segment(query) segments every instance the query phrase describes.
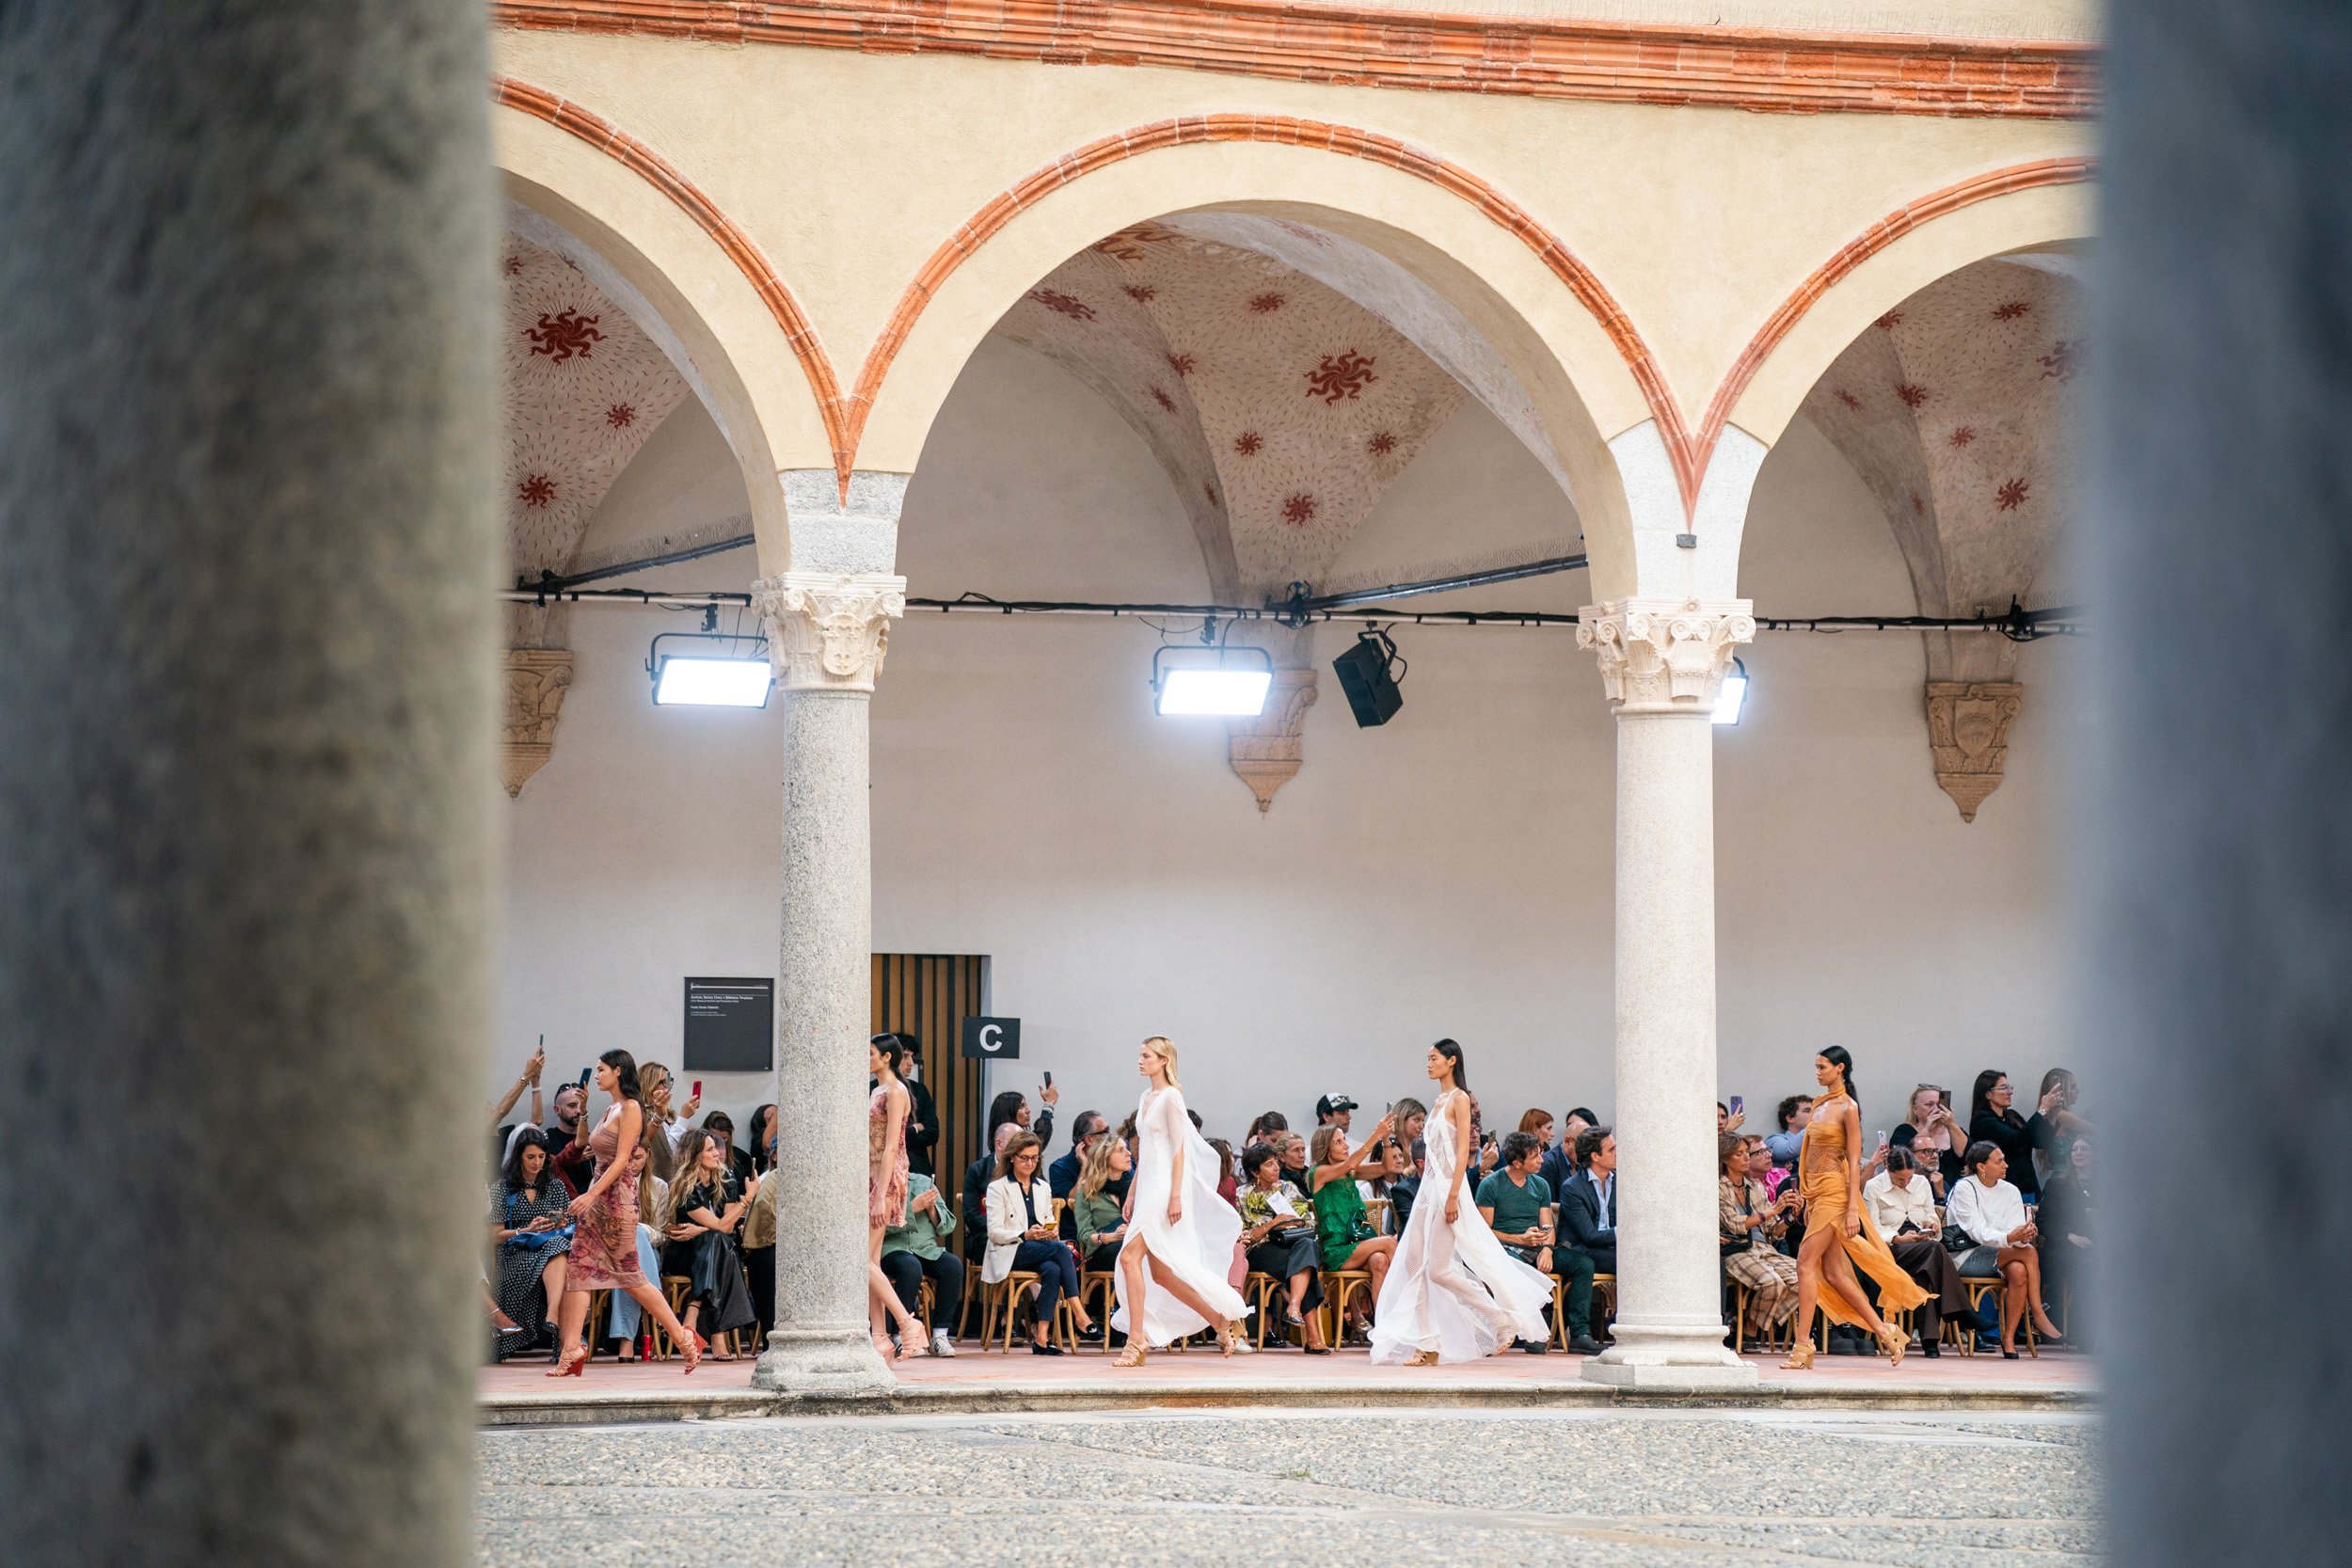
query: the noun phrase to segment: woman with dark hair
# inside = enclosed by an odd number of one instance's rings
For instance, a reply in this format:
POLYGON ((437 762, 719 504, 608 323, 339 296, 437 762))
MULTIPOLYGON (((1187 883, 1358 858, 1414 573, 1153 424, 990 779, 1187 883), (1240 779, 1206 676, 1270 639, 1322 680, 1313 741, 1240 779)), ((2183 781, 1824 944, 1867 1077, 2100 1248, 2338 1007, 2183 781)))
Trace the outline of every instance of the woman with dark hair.
POLYGON ((1423 1365, 1484 1358, 1517 1341, 1546 1342, 1550 1332, 1544 1316, 1551 1298, 1551 1279, 1506 1253, 1464 1189, 1464 1158, 1474 1149, 1470 1108, 1464 1081, 1462 1050, 1453 1039, 1441 1039, 1426 1054, 1427 1074, 1440 1089, 1425 1124, 1427 1173, 1376 1300, 1371 1338, 1373 1362, 1423 1365))
MULTIPOLYGON (((756 1321, 735 1237, 748 1206, 736 1173, 728 1166, 726 1143, 707 1129, 691 1129, 680 1149, 666 1224, 669 1227, 691 1229, 690 1238, 672 1243, 678 1259, 677 1271, 690 1278, 684 1322, 688 1333, 708 1338, 750 1326, 756 1321)), ((731 1350, 717 1359, 734 1359, 731 1350)))
POLYGON ((2026 1202, 2038 1202, 2038 1182, 2032 1151, 2054 1145, 2058 1130, 2054 1117, 2063 1099, 2062 1087, 2047 1078, 2038 1111, 2030 1119, 2021 1117, 2013 1107, 2013 1091, 2004 1071, 1989 1069, 1978 1074, 1972 1093, 1968 1134, 1971 1143, 1991 1142, 2004 1156, 2008 1179, 2026 1202))
POLYGON ((778 1107, 773 1103, 766 1103, 753 1112, 750 1153, 755 1174, 763 1176, 775 1165, 778 1107))
POLYGON ((512 1133, 501 1179, 493 1187, 489 1221, 492 1244, 498 1249, 495 1297, 499 1308, 523 1332, 502 1335, 497 1352, 499 1358, 536 1347, 543 1335, 551 1341, 556 1331, 551 1309, 563 1299, 570 1242, 564 1219, 569 1195, 548 1166, 547 1140, 537 1128, 525 1124, 512 1133))
POLYGON ((1315 1218, 1307 1196, 1284 1177, 1280 1155, 1274 1146, 1262 1142, 1249 1145, 1241 1158, 1248 1184, 1240 1189, 1238 1208, 1244 1226, 1242 1239, 1250 1270, 1284 1283, 1286 1292, 1282 1322, 1302 1331, 1308 1354, 1329 1354, 1321 1334, 1318 1309, 1324 1300, 1317 1268, 1320 1251, 1315 1218))
POLYGON ((886 1229, 905 1224, 910 1175, 905 1141, 911 1097, 895 1070, 903 1052, 894 1035, 882 1035, 869 1041, 869 1073, 877 1084, 869 1101, 869 1321, 874 1347, 886 1362, 931 1354, 932 1348, 895 1291, 880 1262, 886 1229), (895 1318, 899 1340, 894 1346, 888 1329, 895 1318))
POLYGON ((689 1375, 700 1361, 700 1345, 678 1323, 660 1290, 646 1279, 638 1262, 637 1229, 640 1207, 638 1167, 633 1161, 646 1133, 647 1120, 633 1058, 626 1050, 605 1052, 596 1070, 596 1085, 615 1101, 587 1142, 597 1160, 597 1177, 567 1208, 576 1226, 560 1316, 561 1355, 550 1376, 580 1375, 589 1354, 581 1339, 592 1290, 624 1290, 680 1345, 689 1375))
POLYGON ((1909 1337, 1882 1320, 1853 1275, 1857 1265, 1880 1286, 1880 1304, 1895 1311, 1921 1306, 1928 1294, 1895 1260, 1863 1203, 1860 1123, 1852 1088, 1851 1053, 1834 1045, 1816 1055, 1816 1073, 1823 1093, 1816 1099, 1798 1159, 1796 1180, 1806 1207, 1804 1237, 1797 1256, 1799 1280, 1793 1347, 1786 1370, 1809 1369, 1816 1354, 1810 1338, 1816 1303, 1831 1322, 1862 1327, 1884 1348, 1894 1365, 1900 1365, 1909 1337))
POLYGON ((1959 1261, 1960 1273, 1968 1277, 2000 1277, 2004 1282, 2000 1346, 2005 1358, 2016 1359, 2013 1340, 2017 1324, 2029 1310, 2040 1338, 2056 1344, 2061 1337, 2043 1307, 2038 1227, 2018 1188, 2003 1177, 2009 1174, 2006 1158, 1996 1143, 1982 1141, 1972 1144, 1963 1158, 1968 1173, 1953 1189, 1947 1209, 1948 1223, 1979 1244, 1959 1261))
POLYGON ((1090 1339, 1100 1336, 1080 1297, 1077 1260, 1070 1245, 1058 1238, 1050 1187, 1041 1172, 1041 1145, 1033 1133, 1017 1132, 1009 1140, 985 1200, 988 1248, 982 1273, 983 1284, 1000 1284, 1013 1272, 1035 1273, 1039 1277, 1032 1329, 1032 1354, 1059 1355, 1063 1350, 1048 1341, 1059 1303, 1069 1300, 1080 1337, 1090 1339))
MULTIPOLYGON (((1050 1101, 1033 1122, 1025 1097, 1017 1091, 1006 1090, 997 1094, 992 1101, 987 1120, 986 1147, 993 1148, 997 1129, 1009 1122, 1039 1138, 1041 1152, 1049 1146, 1054 1123, 1054 1114, 1050 1101)), ((1058 1090, 1043 1090, 1043 1094, 1058 1099, 1058 1090)))
POLYGON ((905 1031, 892 1031, 892 1037, 900 1048, 898 1059, 898 1075, 908 1090, 911 1101, 908 1132, 909 1174, 936 1177, 935 1161, 940 1130, 933 1096, 922 1080, 923 1068, 919 1037, 905 1031))

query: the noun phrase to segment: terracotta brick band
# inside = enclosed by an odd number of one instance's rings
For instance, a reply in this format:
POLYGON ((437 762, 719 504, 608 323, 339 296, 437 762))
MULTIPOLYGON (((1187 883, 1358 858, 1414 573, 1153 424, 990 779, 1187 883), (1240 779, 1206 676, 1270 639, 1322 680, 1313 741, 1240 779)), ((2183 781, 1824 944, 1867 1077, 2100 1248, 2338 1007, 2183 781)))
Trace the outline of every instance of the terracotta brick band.
POLYGON ((845 488, 853 456, 856 428, 849 421, 834 369, 805 313, 758 245, 668 161, 645 144, 590 111, 529 84, 494 73, 490 81, 494 102, 537 118, 572 135, 629 167, 659 189, 716 241, 759 294, 789 342, 810 384, 845 488))
POLYGON ((2077 41, 1997 40, 1592 21, 1379 8, 1273 0, 496 0, 494 21, 510 27, 850 49, 877 54, 941 53, 1071 65, 1149 66, 1347 85, 1800 113, 1848 112, 2090 119, 2098 112, 2097 44, 2077 41))

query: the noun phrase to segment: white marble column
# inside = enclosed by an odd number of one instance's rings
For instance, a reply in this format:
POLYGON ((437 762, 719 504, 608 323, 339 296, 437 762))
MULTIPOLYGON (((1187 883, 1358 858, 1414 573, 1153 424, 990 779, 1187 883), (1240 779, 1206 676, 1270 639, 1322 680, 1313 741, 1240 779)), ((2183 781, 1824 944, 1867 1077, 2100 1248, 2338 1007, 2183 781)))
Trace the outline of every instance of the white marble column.
POLYGON ((1597 654, 1606 693, 1617 717, 1615 964, 1618 1311, 1611 1348, 1582 1364, 1587 1380, 1637 1388, 1702 1389, 1752 1385, 1757 1374, 1724 1345, 1717 1242, 1715 974, 1711 708, 1736 645, 1752 638, 1755 626, 1747 601, 1625 599, 1582 609, 1578 642, 1597 654))
POLYGON ((904 613, 905 580, 884 573, 789 572, 754 585, 786 711, 777 1039, 778 1177, 787 1196, 778 1208, 775 1323, 753 1381, 756 1386, 787 1393, 839 1396, 887 1393, 896 1382, 871 1345, 867 1305, 866 1042, 870 1003, 870 856, 868 705, 885 651, 888 621, 904 613))

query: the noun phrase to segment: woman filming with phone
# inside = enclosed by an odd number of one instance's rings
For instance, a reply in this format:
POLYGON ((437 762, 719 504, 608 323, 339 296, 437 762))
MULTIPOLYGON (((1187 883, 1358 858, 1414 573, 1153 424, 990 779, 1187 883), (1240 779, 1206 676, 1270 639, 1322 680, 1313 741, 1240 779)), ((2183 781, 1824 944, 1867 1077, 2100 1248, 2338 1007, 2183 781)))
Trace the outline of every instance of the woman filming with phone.
POLYGON ((497 1248, 496 1305, 518 1329, 502 1332, 496 1352, 499 1358, 531 1349, 557 1332, 551 1317, 564 1296, 570 1242, 564 1212, 569 1196, 548 1166, 547 1140, 537 1128, 524 1124, 511 1135, 501 1179, 493 1187, 489 1220, 491 1244, 497 1248))
POLYGON ((662 1295, 641 1270, 637 1247, 639 1167, 631 1162, 646 1133, 647 1121, 633 1056, 624 1050, 605 1052, 594 1072, 596 1086, 615 1101, 587 1141, 597 1161, 597 1175, 585 1191, 567 1207, 576 1226, 560 1316, 561 1355, 549 1376, 580 1375, 589 1354, 582 1340, 591 1291, 605 1289, 624 1291, 681 1347, 689 1375, 700 1362, 700 1343, 680 1324, 662 1295))

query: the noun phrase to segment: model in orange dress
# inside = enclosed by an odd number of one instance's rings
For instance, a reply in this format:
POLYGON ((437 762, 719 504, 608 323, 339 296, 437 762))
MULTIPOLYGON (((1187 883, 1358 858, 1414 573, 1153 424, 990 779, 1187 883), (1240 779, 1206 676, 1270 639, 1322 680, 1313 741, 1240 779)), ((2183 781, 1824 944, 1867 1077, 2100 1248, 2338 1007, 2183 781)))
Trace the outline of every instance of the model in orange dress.
POLYGON ((1809 1369, 1816 1354, 1810 1337, 1816 1302, 1830 1322, 1864 1327, 1886 1351, 1893 1365, 1900 1364, 1909 1336, 1881 1320, 1852 1273, 1857 1266, 1879 1285, 1880 1303, 1894 1311, 1916 1307, 1928 1295, 1896 1261, 1862 1203, 1859 1117, 1851 1084, 1851 1054, 1834 1045, 1816 1057, 1817 1078, 1824 1092, 1817 1101, 1800 1151, 1796 1173, 1805 1210, 1805 1233, 1798 1254, 1799 1282, 1793 1349, 1785 1369, 1809 1369))

